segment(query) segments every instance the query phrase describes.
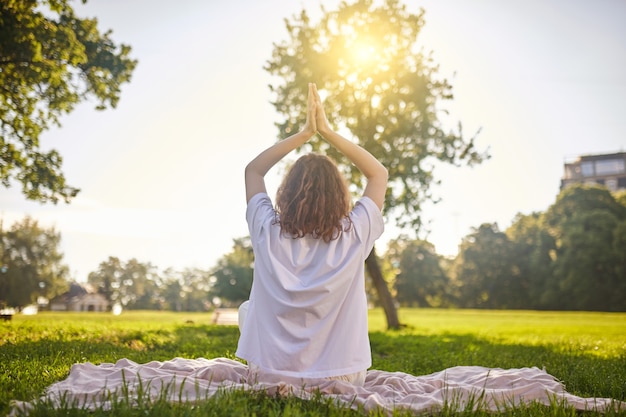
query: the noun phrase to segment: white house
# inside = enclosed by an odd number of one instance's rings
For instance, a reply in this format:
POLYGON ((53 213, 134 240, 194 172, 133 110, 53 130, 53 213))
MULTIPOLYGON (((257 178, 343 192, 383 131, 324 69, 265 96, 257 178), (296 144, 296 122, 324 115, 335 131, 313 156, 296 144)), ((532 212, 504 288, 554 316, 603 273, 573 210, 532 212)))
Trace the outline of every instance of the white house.
POLYGON ((75 282, 70 284, 69 291, 56 297, 50 301, 50 311, 101 312, 109 311, 109 302, 103 295, 98 293, 88 284, 82 284, 75 282))

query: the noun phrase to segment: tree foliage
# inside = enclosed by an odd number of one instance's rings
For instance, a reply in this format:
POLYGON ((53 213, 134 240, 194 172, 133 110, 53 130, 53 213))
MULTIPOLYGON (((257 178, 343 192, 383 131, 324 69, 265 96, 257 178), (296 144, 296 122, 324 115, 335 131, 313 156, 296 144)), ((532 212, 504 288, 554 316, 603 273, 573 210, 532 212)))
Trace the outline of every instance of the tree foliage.
POLYGON ((457 305, 464 307, 495 308, 519 308, 573 310, 626 311, 626 206, 620 198, 602 187, 578 185, 566 188, 558 196, 556 200, 545 212, 528 215, 519 215, 505 233, 500 232, 495 224, 482 225, 465 238, 452 273, 454 281, 458 286, 457 305))
POLYGON ((556 242, 545 226, 543 213, 536 212, 529 215, 518 214, 509 228, 505 232, 510 242, 512 268, 520 282, 520 292, 516 293, 514 303, 521 308, 544 309, 549 305, 551 300, 558 291, 555 287, 551 278, 553 274, 553 258, 556 248, 556 242))
POLYGON ((21 222, 14 223, 8 230, 4 230, 0 221, 0 306, 4 305, 19 308, 35 302, 39 296, 51 298, 61 293, 67 288, 68 268, 63 262, 63 255, 59 249, 61 235, 52 228, 47 229, 39 226, 38 222, 29 217, 25 217, 21 222))
POLYGON ((137 62, 130 58, 130 47, 122 44, 118 46, 111 40, 111 30, 100 34, 96 19, 81 19, 76 16, 68 0, 3 0, 0 4, 0 20, 2 29, 0 33, 0 180, 4 187, 10 187, 13 179, 21 184, 23 193, 28 199, 56 203, 60 198, 68 202, 80 191, 67 184, 61 169, 62 157, 56 150, 43 151, 40 145, 40 134, 53 125, 60 125, 60 117, 72 111, 78 103, 89 98, 95 98, 97 110, 116 106, 120 97, 121 85, 129 81, 137 62))
POLYGON ((554 204, 549 207, 545 214, 545 219, 549 232, 555 240, 556 246, 554 257, 553 287, 558 291, 559 298, 551 301, 551 307, 562 309, 572 309, 622 311, 626 310, 626 276, 623 266, 626 217, 626 206, 604 187, 590 186, 572 186, 561 192, 554 204))
POLYGON ((520 287, 524 285, 512 261, 511 243, 505 233, 501 232, 496 224, 483 224, 463 239, 454 271, 455 280, 459 286, 459 306, 473 308, 513 308, 518 307, 516 302, 520 287))
POLYGON ((221 258, 211 272, 213 279, 212 287, 210 292, 212 296, 218 297, 227 303, 235 305, 247 300, 251 291, 253 276, 253 267, 254 257, 250 238, 244 238, 234 239, 232 251, 221 258))
POLYGON ((420 240, 411 240, 405 237, 401 237, 390 242, 384 259, 391 264, 395 271, 395 277, 394 284, 397 302, 402 306, 413 307, 444 307, 449 305, 449 295, 450 281, 441 264, 441 256, 436 253, 434 245, 426 241, 420 240))
POLYGON ((211 277, 210 272, 196 268, 187 268, 181 271, 167 270, 163 285, 160 290, 161 298, 163 302, 163 308, 175 311, 205 311, 212 307, 211 296, 210 292, 211 288, 211 277))
POLYGON ((97 270, 88 274, 88 282, 91 284, 113 304, 117 303, 129 309, 156 309, 160 308, 159 288, 162 284, 155 267, 149 263, 142 263, 133 258, 124 263, 115 257, 110 257, 105 261, 101 262, 97 270))

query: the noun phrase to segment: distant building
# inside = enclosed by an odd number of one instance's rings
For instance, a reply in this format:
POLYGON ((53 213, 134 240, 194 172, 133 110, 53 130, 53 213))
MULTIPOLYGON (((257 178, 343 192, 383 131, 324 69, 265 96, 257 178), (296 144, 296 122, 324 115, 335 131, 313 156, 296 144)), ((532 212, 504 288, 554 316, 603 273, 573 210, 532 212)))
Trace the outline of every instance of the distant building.
POLYGON ((56 297, 50 301, 49 305, 51 311, 98 312, 104 312, 109 310, 109 302, 103 295, 96 292, 89 284, 70 283, 69 291, 56 297))
POLYGON ((614 191, 626 189, 626 152, 609 154, 587 155, 578 157, 575 161, 564 163, 564 175, 561 181, 561 190, 573 184, 589 184, 602 185, 611 191, 614 191))

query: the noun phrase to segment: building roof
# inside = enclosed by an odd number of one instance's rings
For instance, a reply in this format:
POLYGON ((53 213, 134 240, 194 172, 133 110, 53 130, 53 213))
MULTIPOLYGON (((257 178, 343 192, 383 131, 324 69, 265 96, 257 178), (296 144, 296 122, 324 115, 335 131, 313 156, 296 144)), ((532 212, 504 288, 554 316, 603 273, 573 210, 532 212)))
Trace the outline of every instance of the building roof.
POLYGON ((74 281, 70 283, 70 287, 68 291, 53 298, 50 302, 53 303, 66 303, 75 298, 84 296, 88 294, 98 294, 91 285, 87 283, 79 283, 74 281))

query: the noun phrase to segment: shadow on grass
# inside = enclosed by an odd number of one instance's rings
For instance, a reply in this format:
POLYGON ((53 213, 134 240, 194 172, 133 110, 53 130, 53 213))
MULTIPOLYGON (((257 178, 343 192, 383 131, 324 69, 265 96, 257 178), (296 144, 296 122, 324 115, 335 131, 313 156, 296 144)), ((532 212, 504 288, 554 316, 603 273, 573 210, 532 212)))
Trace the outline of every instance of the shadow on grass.
POLYGON ((492 368, 512 368, 535 367, 544 369, 564 384, 569 393, 585 397, 608 397, 626 401, 626 386, 624 378, 626 374, 626 355, 619 358, 602 358, 574 351, 565 352, 548 346, 533 346, 518 344, 502 344, 482 339, 470 334, 419 335, 388 332, 375 332, 370 334, 374 369, 405 372, 415 375, 425 375, 455 366, 482 366, 492 368))

